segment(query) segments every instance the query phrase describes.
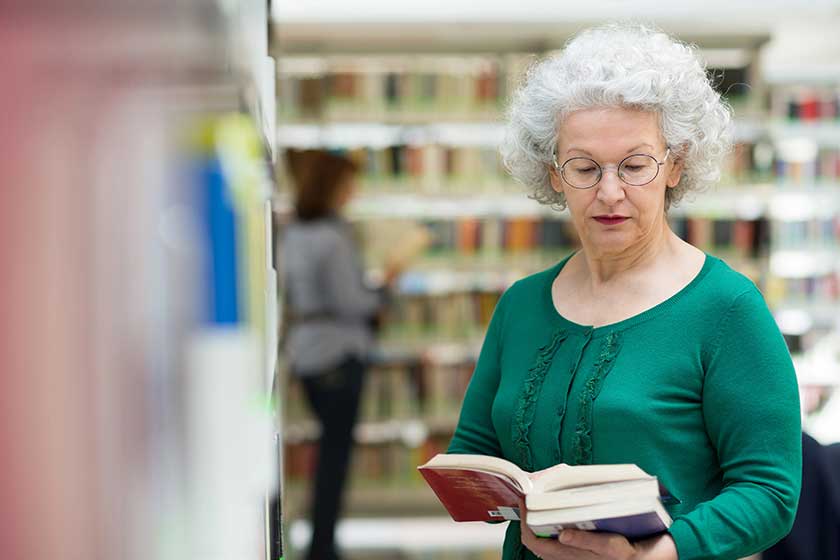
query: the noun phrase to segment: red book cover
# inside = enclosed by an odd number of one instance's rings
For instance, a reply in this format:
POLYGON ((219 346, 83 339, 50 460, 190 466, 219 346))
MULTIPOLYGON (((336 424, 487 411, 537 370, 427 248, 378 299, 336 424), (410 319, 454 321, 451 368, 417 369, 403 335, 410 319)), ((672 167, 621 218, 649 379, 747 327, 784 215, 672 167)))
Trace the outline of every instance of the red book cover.
POLYGON ((817 119, 819 115, 819 100, 813 92, 802 93, 800 100, 800 119, 809 121, 817 119))
POLYGON ((519 502, 523 495, 514 484, 499 476, 483 472, 470 470, 421 468, 420 472, 455 521, 500 521, 506 518, 505 513, 499 511, 499 507, 508 508, 518 508, 519 502))

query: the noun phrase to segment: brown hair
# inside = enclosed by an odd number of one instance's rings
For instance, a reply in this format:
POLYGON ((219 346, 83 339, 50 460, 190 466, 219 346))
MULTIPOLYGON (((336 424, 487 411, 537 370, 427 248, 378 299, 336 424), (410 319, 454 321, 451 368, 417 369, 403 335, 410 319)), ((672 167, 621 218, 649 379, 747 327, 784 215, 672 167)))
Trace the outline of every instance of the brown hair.
POLYGON ((295 189, 295 208, 297 219, 305 221, 314 220, 328 215, 334 210, 332 205, 338 190, 344 181, 359 171, 358 165, 346 157, 321 150, 287 150, 286 155, 288 167, 295 189))

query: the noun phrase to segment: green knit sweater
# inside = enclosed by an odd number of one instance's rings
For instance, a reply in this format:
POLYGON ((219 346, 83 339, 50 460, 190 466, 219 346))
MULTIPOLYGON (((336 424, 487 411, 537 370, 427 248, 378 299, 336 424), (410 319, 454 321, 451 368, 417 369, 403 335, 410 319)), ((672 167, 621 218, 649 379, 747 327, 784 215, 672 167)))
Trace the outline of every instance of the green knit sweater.
MULTIPOLYGON (((505 292, 494 311, 448 452, 492 455, 508 459, 529 472, 562 463, 575 464, 635 463, 658 478, 682 503, 667 508, 675 521, 670 529, 681 560, 741 558, 769 547, 789 532, 797 508, 801 479, 801 425, 797 384, 788 349, 756 285, 719 259, 708 254, 700 273, 678 293, 647 311, 613 324, 595 328, 571 322, 557 313, 551 298, 551 284, 569 257, 547 270, 519 280, 505 292)), ((509 523, 502 560, 527 560, 536 558, 520 544, 518 521, 509 523)))

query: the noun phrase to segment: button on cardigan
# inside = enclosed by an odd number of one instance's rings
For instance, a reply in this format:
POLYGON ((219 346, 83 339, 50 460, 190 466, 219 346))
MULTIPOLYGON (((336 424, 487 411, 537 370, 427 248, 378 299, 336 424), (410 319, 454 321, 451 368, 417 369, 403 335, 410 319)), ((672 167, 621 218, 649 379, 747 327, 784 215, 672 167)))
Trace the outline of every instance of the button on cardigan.
MULTIPOLYGON (((551 284, 570 257, 546 270, 518 281, 504 293, 494 311, 448 452, 484 454, 506 458, 529 472, 560 464, 634 463, 658 478, 681 502, 667 507, 674 520, 670 530, 681 560, 742 558, 771 546, 789 531, 795 515, 801 482, 801 425, 796 378, 787 346, 757 287, 715 256, 707 255, 701 271, 687 286, 665 301, 637 315, 609 325, 594 328, 569 321, 557 312, 551 298, 551 284)), ((520 544, 518 521, 509 523, 502 560, 531 560, 535 557, 520 544)))

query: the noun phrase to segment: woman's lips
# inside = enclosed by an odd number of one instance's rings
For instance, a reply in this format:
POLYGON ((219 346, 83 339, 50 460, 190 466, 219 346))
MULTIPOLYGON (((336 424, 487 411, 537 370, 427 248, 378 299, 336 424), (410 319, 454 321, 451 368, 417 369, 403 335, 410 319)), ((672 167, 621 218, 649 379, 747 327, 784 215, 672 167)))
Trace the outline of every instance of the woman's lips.
POLYGON ((601 216, 593 218, 600 223, 607 225, 616 225, 621 223, 628 219, 627 217, 610 217, 601 216))

